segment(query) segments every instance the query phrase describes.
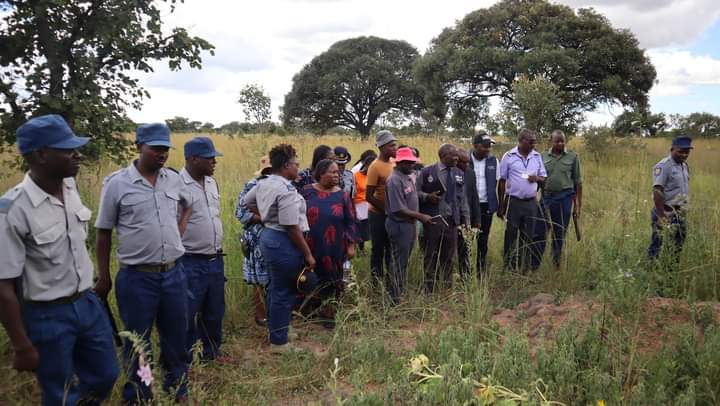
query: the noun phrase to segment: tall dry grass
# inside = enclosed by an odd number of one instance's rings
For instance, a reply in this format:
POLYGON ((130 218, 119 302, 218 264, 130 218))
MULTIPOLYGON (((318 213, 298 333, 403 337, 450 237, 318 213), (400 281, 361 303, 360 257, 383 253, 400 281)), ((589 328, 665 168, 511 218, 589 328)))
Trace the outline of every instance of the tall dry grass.
MULTIPOLYGON (((495 217, 490 238, 490 275, 481 284, 473 283, 450 294, 427 298, 423 295, 421 259, 416 249, 411 262, 409 291, 404 305, 394 309, 381 299, 368 282, 368 258, 360 257, 354 263, 359 286, 348 292, 347 304, 342 307, 338 317, 342 320, 334 334, 318 335, 317 342, 328 351, 325 355, 289 355, 278 360, 268 358, 261 349, 262 331, 254 328, 251 322, 250 289, 242 283, 241 254, 237 238, 242 229, 234 216, 237 195, 257 167, 260 158, 276 143, 292 143, 298 150, 304 167, 308 165, 314 148, 320 144, 347 146, 355 161, 365 149, 374 149, 371 140, 363 141, 353 137, 272 136, 260 135, 233 137, 213 135, 217 149, 225 154, 218 161, 216 174, 222 197, 222 218, 225 229, 226 272, 227 278, 226 352, 239 360, 232 366, 196 366, 195 400, 202 403, 247 404, 292 403, 287 400, 322 397, 332 360, 336 356, 352 371, 344 370, 346 390, 361 394, 368 385, 391 386, 403 377, 404 357, 388 349, 388 340, 392 341, 410 325, 441 325, 445 312, 456 312, 452 323, 462 329, 487 324, 493 307, 515 304, 536 292, 550 292, 560 298, 580 291, 602 296, 619 312, 638 312, 642 297, 659 294, 692 300, 718 300, 720 257, 720 163, 718 156, 720 140, 696 140, 689 161, 691 169, 691 203, 689 211, 689 236, 677 271, 670 273, 647 264, 645 257, 650 234, 652 165, 669 152, 669 139, 656 139, 616 143, 595 160, 585 153, 583 139, 573 138, 568 147, 579 151, 583 163, 584 207, 582 216, 583 240, 578 242, 569 235, 562 267, 558 272, 547 264, 531 277, 505 274, 501 269, 503 222, 495 217)), ((0 403, 20 404, 37 401, 38 392, 31 377, 14 373, 10 368, 10 349, 3 331, 0 335, 0 372, 6 377, 0 385, 0 403)), ((103 178, 119 167, 105 161, 84 166, 78 181, 85 204, 96 212, 103 178)), ((439 144, 450 140, 431 137, 403 137, 400 142, 419 148, 424 164, 435 163, 439 144)), ((169 165, 178 169, 183 166, 182 145, 192 136, 180 133, 171 137, 178 149, 172 150, 169 165)), ((0 189, 7 190, 22 179, 22 173, 8 169, 0 179, 0 189)), ((514 145, 513 140, 501 139, 494 152, 499 156, 514 145)), ((388 404, 388 399, 379 398, 364 404, 388 404)), ((448 343, 464 339, 449 332, 448 343)), ((428 333, 430 341, 444 338, 428 333)), ((112 402, 119 399, 118 384, 112 402)), ((404 354, 412 353, 415 347, 409 346, 404 354)), ((336 372, 334 394, 338 393, 336 372)))

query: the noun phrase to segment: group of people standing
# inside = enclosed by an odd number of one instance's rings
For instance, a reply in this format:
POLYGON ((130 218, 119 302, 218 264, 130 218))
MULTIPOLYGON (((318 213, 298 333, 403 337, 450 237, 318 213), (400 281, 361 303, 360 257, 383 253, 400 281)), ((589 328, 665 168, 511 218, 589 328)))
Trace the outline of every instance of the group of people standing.
POLYGON ((23 181, 0 198, 0 316, 14 349, 14 369, 35 372, 41 387, 43 405, 99 404, 109 395, 119 374, 114 339, 121 345, 127 380, 121 393, 125 404, 141 404, 153 398, 151 365, 159 365, 164 370, 162 388, 179 402, 187 401, 188 368, 195 353, 203 360, 214 360, 219 354, 222 337, 225 285, 219 187, 212 177, 218 153, 208 137, 196 137, 184 144, 185 166, 180 172, 165 167, 171 145, 169 128, 163 123, 138 126, 135 139, 138 156, 129 166, 105 177, 96 222, 97 279, 87 250, 88 227, 92 212, 82 203, 76 181, 82 156, 79 151, 90 139, 77 136, 60 115, 47 115, 33 118, 18 128, 16 135, 18 148, 29 169, 23 181), (125 329, 133 335, 120 342, 106 298, 114 285, 118 310, 125 329), (152 363, 150 337, 154 325, 158 329, 160 349, 159 363, 152 363), (114 228, 117 232, 117 254, 118 268, 113 284, 110 268, 114 228))
MULTIPOLYGON (((90 139, 76 135, 61 116, 47 115, 31 119, 16 130, 17 146, 29 169, 23 181, 0 198, 0 316, 14 350, 13 368, 35 372, 42 389, 43 404, 100 404, 109 394, 119 374, 113 339, 114 324, 106 299, 113 286, 123 328, 135 335, 124 340, 123 357, 127 380, 121 394, 128 405, 152 399, 150 334, 155 324, 160 338, 159 365, 164 369, 162 388, 181 402, 187 399, 187 372, 193 353, 208 361, 220 356, 225 287, 223 229, 220 214, 220 189, 212 176, 220 153, 208 137, 195 137, 184 145, 185 167, 179 172, 165 166, 171 146, 169 128, 162 123, 138 126, 135 139, 138 159, 104 179, 96 224, 97 280, 86 245, 91 211, 82 203, 75 179, 80 167, 80 150, 90 139), (117 232, 118 271, 113 284, 110 268, 114 228, 117 232)), ((310 167, 301 171, 297 152, 289 143, 273 146, 239 196, 235 215, 243 226, 244 280, 254 286, 255 322, 268 328, 271 352, 283 352, 293 349, 289 342, 292 311, 301 308, 328 328, 334 327, 336 305, 348 283, 352 259, 371 241, 370 264, 375 287, 383 286, 393 304, 403 299, 410 256, 419 239, 427 293, 450 284, 456 260, 462 277, 482 276, 488 267, 488 239, 494 215, 506 221, 503 254, 505 269, 527 271, 539 269, 549 232, 554 266, 559 267, 570 218, 579 216, 582 208, 582 181, 578 154, 566 150, 564 133, 553 131, 549 151, 536 152, 537 134, 525 128, 518 133, 518 144, 498 161, 491 152, 495 142, 485 131, 477 133, 468 152, 446 143, 438 148, 438 162, 423 167, 417 149, 401 145, 389 130, 376 133, 376 151, 366 150, 350 170, 351 155, 346 147, 317 146, 310 167), (471 243, 469 230, 475 230, 478 258, 470 264, 471 243)), ((653 237, 648 256, 657 258, 666 228, 672 228, 674 252, 678 254, 686 235, 685 216, 689 190, 689 171, 686 160, 692 147, 689 137, 676 137, 669 156, 654 167, 653 237)))

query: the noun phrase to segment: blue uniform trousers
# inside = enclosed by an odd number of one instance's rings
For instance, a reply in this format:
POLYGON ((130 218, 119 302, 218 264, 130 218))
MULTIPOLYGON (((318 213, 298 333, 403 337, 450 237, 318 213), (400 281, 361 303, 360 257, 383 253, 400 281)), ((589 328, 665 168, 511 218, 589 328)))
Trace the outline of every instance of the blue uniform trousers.
POLYGON ((76 405, 80 400, 87 405, 99 405, 109 394, 119 374, 117 359, 108 317, 98 297, 90 291, 85 291, 75 302, 64 304, 40 304, 24 303, 22 310, 25 327, 31 341, 39 353, 40 360, 39 367, 35 372, 42 390, 42 405, 76 405))
MULTIPOLYGON (((684 213, 676 210, 666 210, 666 215, 670 224, 668 235, 672 240, 672 253, 676 260, 684 244, 687 233, 687 226, 684 213)), ((655 207, 651 212, 652 230, 651 243, 648 249, 648 255, 650 259, 657 259, 661 251, 663 232, 662 227, 658 223, 658 218, 655 207)))
MULTIPOLYGON (((160 341, 160 355, 159 364, 164 370, 163 388, 167 391, 173 390, 176 397, 184 396, 187 391, 187 374, 189 363, 186 342, 188 323, 188 295, 187 280, 180 260, 175 267, 165 272, 145 272, 136 270, 131 266, 121 268, 116 277, 116 297, 119 310, 125 329, 142 336, 146 344, 145 353, 150 354, 150 337, 153 324, 157 325, 160 341)), ((137 374, 138 368, 138 357, 133 351, 131 342, 126 339, 123 353, 128 380, 123 389, 123 398, 127 403, 134 404, 141 400, 146 400, 152 397, 151 388, 142 383, 137 374)))
POLYGON ((190 295, 188 300, 189 316, 189 325, 187 339, 188 349, 191 353, 193 346, 199 338, 203 346, 202 359, 207 360, 214 359, 219 355, 219 351, 222 340, 222 325, 225 309, 225 291, 224 260, 222 255, 205 258, 201 256, 194 256, 186 254, 182 259, 183 266, 187 277, 190 295))
POLYGON ((304 265, 304 258, 302 253, 292 242, 286 232, 265 228, 260 237, 259 246, 270 275, 270 281, 268 286, 266 303, 268 314, 269 339, 271 344, 281 345, 288 343, 288 330, 292 311, 297 293, 296 281, 304 265))
POLYGON ((566 190, 561 192, 553 194, 545 194, 541 200, 540 207, 540 213, 538 221, 536 221, 533 245, 532 268, 535 269, 540 266, 546 247, 548 230, 552 230, 551 241, 553 262, 556 266, 560 266, 563 245, 569 224, 570 224, 573 200, 575 196, 575 190, 566 190))

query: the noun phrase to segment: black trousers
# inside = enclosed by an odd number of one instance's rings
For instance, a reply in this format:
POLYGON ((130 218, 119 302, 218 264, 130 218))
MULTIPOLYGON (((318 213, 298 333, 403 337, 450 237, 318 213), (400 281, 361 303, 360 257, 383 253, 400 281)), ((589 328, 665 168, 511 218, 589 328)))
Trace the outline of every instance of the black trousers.
POLYGON ((372 243, 370 263, 372 276, 375 280, 380 281, 385 280, 386 273, 390 270, 392 256, 391 253, 390 243, 386 229, 386 215, 370 211, 369 216, 370 239, 372 243))
POLYGON ((423 247, 424 257, 425 283, 427 292, 432 292, 437 281, 449 282, 451 277, 454 263, 454 258, 457 253, 458 235, 458 227, 454 223, 451 217, 446 217, 447 226, 441 222, 434 224, 424 224, 424 231, 423 247))
MULTIPOLYGON (((475 270, 478 277, 486 270, 487 263, 486 260, 488 249, 488 241, 493 218, 493 213, 488 212, 488 203, 480 203, 480 210, 481 214, 480 223, 480 228, 477 234, 476 241, 478 253, 475 265, 475 270)), ((465 277, 470 273, 471 251, 471 247, 472 241, 466 241, 458 229, 458 257, 460 274, 465 277)))
POLYGON ((504 247, 503 252, 505 269, 526 271, 531 268, 531 261, 532 247, 535 224, 538 218, 539 210, 537 199, 532 199, 526 200, 510 197, 507 211, 506 212, 506 227, 504 239, 504 247))

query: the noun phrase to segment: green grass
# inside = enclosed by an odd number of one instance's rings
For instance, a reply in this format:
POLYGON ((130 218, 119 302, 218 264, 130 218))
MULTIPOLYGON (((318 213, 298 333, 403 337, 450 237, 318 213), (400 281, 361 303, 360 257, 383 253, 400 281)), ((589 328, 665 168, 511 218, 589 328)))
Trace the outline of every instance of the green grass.
MULTIPOLYGON (((485 385, 501 399, 500 385, 528 399, 529 404, 541 404, 542 396, 569 404, 595 404, 599 399, 611 404, 720 404, 718 369, 720 362, 720 335, 716 326, 717 315, 697 302, 718 303, 720 256, 720 162, 717 158, 720 140, 697 140, 689 161, 691 168, 691 204, 689 212, 689 236, 677 270, 669 271, 647 264, 645 254, 650 235, 651 167, 669 151, 669 140, 651 140, 629 146, 625 142, 611 147, 598 160, 585 156, 581 138, 570 143, 583 157, 584 182, 583 241, 568 238, 563 266, 557 272, 547 263, 533 276, 510 275, 500 271, 504 224, 495 218, 490 239, 490 273, 482 283, 456 284, 454 289, 427 298, 422 292, 421 258, 417 249, 412 256, 407 297, 400 307, 391 307, 369 282, 368 257, 354 260, 358 287, 348 291, 340 307, 337 327, 332 333, 311 322, 298 320, 294 326, 307 353, 272 356, 267 351, 264 331, 253 324, 250 288, 242 283, 242 257, 237 238, 242 228, 233 216, 237 194, 255 170, 260 157, 275 143, 290 142, 299 149, 304 164, 309 162, 313 147, 321 143, 347 146, 355 159, 373 144, 348 137, 274 137, 259 135, 232 139, 216 135, 216 145, 225 155, 218 164, 216 177, 220 185, 226 240, 227 307, 224 350, 233 361, 228 364, 194 365, 191 375, 191 398, 199 404, 305 404, 309 402, 374 405, 387 404, 481 404, 478 385, 485 385), (534 348, 524 331, 502 330, 491 318, 495 308, 516 306, 538 292, 551 293, 559 304, 572 295, 582 293, 605 305, 607 311, 588 322, 569 323, 546 345, 534 348), (678 299, 693 306, 693 326, 702 326, 701 330, 673 324, 673 317, 657 319, 672 335, 659 352, 643 349, 637 336, 646 322, 643 307, 646 298, 660 295, 678 299), (408 371, 409 358, 424 353, 430 360, 430 368, 443 378, 421 382, 408 371)), ((39 391, 31 374, 16 374, 10 367, 12 354, 4 332, 0 334, 0 404, 38 403, 39 391)), ((105 163, 84 168, 79 182, 85 204, 96 211, 103 177, 117 168, 105 163)), ((417 137, 400 140, 419 148, 425 164, 434 162, 440 139, 417 137)), ((23 175, 12 172, 0 180, 0 188, 7 189, 19 181, 23 175)), ((181 168, 181 148, 172 152, 170 165, 181 168)), ((119 403, 120 380, 109 403, 119 403)), ((512 146, 512 141, 496 146, 496 155, 512 146)), ((188 136, 173 137, 179 147, 188 136)), ((160 403, 169 403, 169 398, 160 396, 160 403)))

